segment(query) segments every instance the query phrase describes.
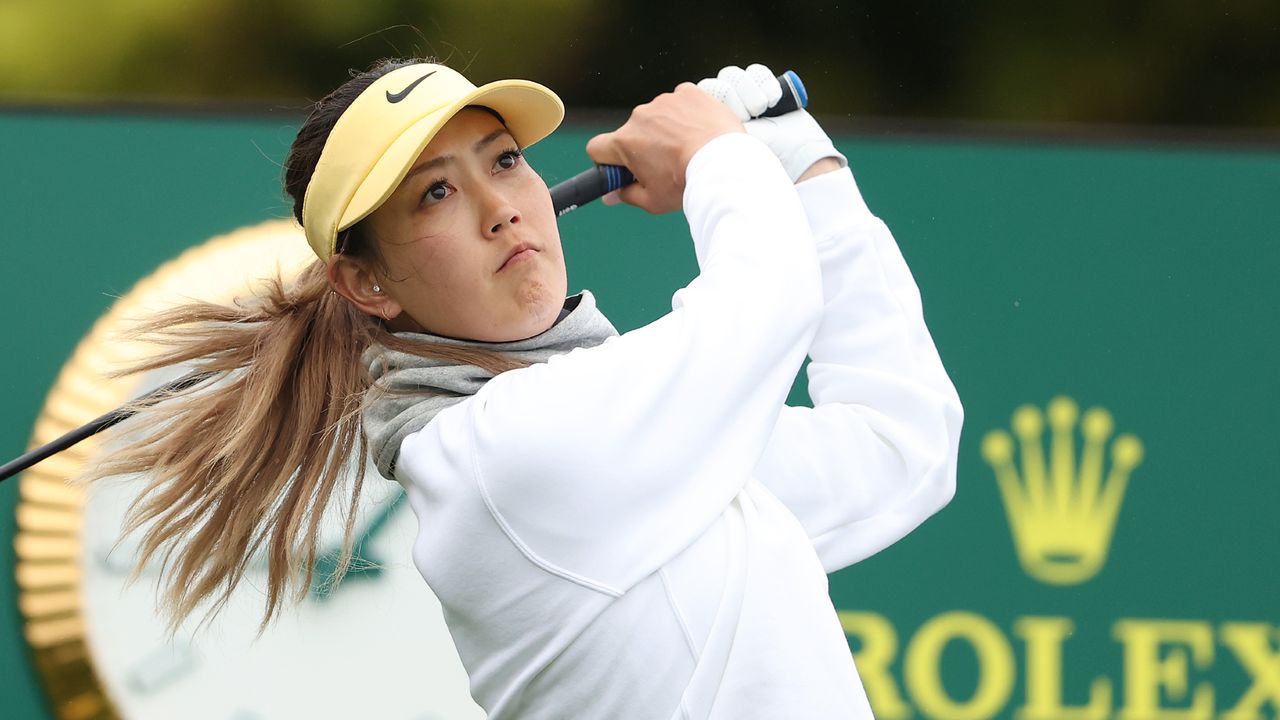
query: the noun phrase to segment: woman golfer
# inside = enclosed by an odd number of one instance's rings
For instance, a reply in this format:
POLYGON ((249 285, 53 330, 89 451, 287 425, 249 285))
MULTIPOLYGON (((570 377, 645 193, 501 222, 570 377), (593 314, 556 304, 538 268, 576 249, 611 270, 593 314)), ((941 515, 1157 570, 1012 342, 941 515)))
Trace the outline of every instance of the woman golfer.
POLYGON ((593 138, 586 149, 595 162, 627 166, 639 180, 612 198, 656 213, 684 210, 701 272, 674 295, 670 314, 619 337, 587 292, 567 298, 565 261, 547 187, 520 152, 553 131, 564 114, 559 98, 536 83, 509 79, 477 87, 446 66, 391 61, 352 79, 318 104, 298 135, 286 166, 286 186, 317 260, 297 281, 231 307, 186 305, 151 323, 174 347, 146 367, 193 361, 221 376, 142 413, 138 421, 159 429, 121 451, 98 474, 144 471, 153 479, 130 519, 145 530, 140 564, 156 553, 169 559, 165 603, 178 620, 210 601, 215 612, 257 556, 269 562, 266 618, 308 587, 322 511, 333 498, 354 517, 347 467, 369 453, 384 476, 402 484, 419 522, 413 561, 440 601, 477 701, 492 718, 866 718, 870 710, 827 590, 827 575, 893 543, 946 503, 953 493, 961 408, 924 323, 918 290, 887 228, 869 212, 842 157, 807 113, 742 123, 778 97, 778 83, 766 68, 727 68, 700 88, 687 83, 637 108, 621 129, 593 138), (813 408, 786 407, 783 401, 806 355, 813 408))

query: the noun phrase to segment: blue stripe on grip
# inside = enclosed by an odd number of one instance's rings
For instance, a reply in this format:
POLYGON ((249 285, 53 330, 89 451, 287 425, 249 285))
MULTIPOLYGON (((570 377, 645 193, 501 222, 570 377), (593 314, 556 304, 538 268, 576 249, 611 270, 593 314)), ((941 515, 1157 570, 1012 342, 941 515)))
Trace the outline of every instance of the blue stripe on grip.
POLYGON ((800 108, 807 108, 808 102, 807 92, 802 81, 794 71, 788 70, 784 73, 784 76, 796 91, 798 98, 800 108))

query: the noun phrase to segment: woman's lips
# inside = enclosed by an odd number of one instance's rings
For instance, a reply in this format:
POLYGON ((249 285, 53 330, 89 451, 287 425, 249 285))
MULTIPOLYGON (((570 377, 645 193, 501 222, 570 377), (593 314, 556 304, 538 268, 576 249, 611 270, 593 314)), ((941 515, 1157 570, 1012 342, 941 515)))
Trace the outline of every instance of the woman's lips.
POLYGON ((499 273, 521 263, 531 260, 535 256, 538 251, 532 247, 524 246, 517 249, 513 252, 499 269, 499 273))

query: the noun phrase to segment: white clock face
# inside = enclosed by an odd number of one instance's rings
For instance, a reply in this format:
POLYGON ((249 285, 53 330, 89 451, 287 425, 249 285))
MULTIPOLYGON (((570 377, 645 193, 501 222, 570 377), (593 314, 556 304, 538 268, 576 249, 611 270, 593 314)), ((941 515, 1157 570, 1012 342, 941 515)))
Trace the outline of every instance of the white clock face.
MULTIPOLYGON (((199 612, 170 640, 156 605, 156 568, 146 568, 138 582, 125 586, 134 564, 137 541, 130 537, 116 546, 125 512, 142 485, 127 478, 113 478, 92 487, 82 512, 82 605, 88 646, 99 677, 122 717, 132 719, 282 720, 296 718, 375 718, 391 720, 465 720, 485 717, 469 696, 465 675, 441 615, 440 605, 414 566, 410 554, 418 524, 399 486, 370 472, 356 529, 359 552, 351 573, 327 594, 313 591, 300 605, 288 608, 262 635, 256 637, 263 604, 264 567, 252 568, 231 602, 212 623, 198 629, 199 612)), ((339 548, 340 532, 334 513, 326 529, 321 550, 339 548)))

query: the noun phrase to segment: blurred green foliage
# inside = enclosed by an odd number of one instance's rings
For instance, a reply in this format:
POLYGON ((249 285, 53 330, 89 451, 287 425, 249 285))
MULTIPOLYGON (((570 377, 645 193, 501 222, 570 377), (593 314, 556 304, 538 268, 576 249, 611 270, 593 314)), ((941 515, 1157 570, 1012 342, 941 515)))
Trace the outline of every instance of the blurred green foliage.
POLYGON ((380 56, 424 54, 440 57, 478 82, 505 76, 529 77, 554 87, 572 108, 627 107, 685 80, 711 75, 723 64, 759 61, 801 72, 824 117, 950 119, 1011 122, 1075 122, 1280 128, 1280 0, 1094 0, 1031 3, 1012 0, 957 2, 750 0, 725 3, 658 0, 1 0, 0 5, 0 103, 77 103, 157 102, 203 105, 228 102, 301 108, 380 56))

